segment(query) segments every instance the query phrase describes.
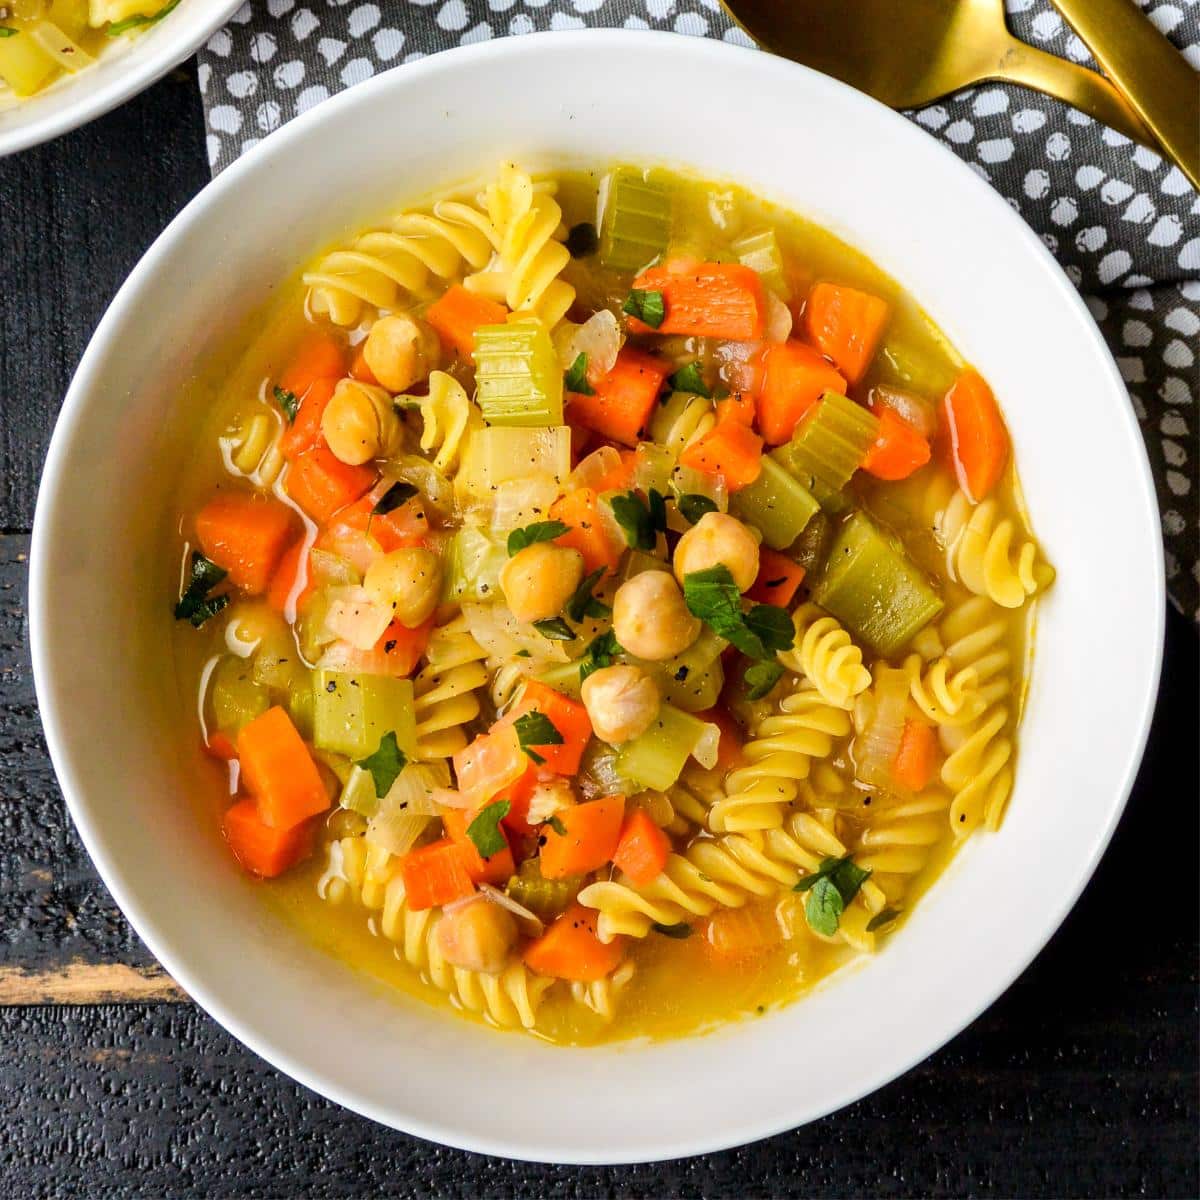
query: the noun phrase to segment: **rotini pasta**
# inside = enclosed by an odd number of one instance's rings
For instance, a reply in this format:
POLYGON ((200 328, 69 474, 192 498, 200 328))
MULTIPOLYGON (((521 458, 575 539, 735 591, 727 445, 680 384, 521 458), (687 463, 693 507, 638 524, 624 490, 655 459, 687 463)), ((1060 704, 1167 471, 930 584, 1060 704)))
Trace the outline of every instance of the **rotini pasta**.
POLYGON ((883 893, 890 905, 903 899, 911 878, 921 872, 929 863, 931 851, 943 840, 951 798, 939 789, 873 812, 869 826, 861 834, 855 856, 856 865, 872 872, 872 881, 883 893))
POLYGON ((278 425, 267 413, 259 411, 234 428, 221 438, 222 451, 233 469, 250 479, 260 488, 269 488, 274 484, 282 469, 284 461, 278 446, 278 425))
POLYGON ((790 669, 805 676, 816 688, 827 703, 849 711, 856 696, 871 685, 871 673, 863 664, 862 651, 856 646, 837 620, 822 612, 815 604, 804 604, 793 613, 796 642, 793 649, 780 655, 780 661, 790 669))
POLYGON ((919 654, 912 654, 904 661, 904 668, 910 677, 910 692, 912 699, 926 719, 936 725, 962 725, 978 717, 986 703, 977 693, 977 673, 973 667, 966 667, 955 671, 947 657, 940 657, 926 668, 919 654))
POLYGON ((462 748, 467 741, 463 727, 479 715, 480 707, 476 692, 487 685, 488 673, 484 663, 485 653, 471 635, 465 619, 461 614, 433 632, 426 654, 426 664, 414 681, 416 733, 419 756, 425 760, 444 758, 462 748))
POLYGON ((483 427, 482 415, 459 382, 445 371, 430 372, 428 394, 424 396, 402 396, 397 398, 398 403, 419 409, 423 423, 420 445, 423 452, 434 453, 433 467, 447 477, 452 477, 458 465, 465 441, 472 432, 483 427))

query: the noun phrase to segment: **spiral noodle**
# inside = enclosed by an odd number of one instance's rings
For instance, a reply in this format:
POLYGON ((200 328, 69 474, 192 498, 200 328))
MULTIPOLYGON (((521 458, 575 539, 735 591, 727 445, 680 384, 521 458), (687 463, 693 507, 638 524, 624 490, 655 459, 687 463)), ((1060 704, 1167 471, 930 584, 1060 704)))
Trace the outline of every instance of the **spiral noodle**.
POLYGON ((1030 597, 1049 586, 1054 577, 1053 568, 1038 562, 1036 542, 1022 538, 1013 519, 1001 516, 996 501, 989 499, 974 507, 961 489, 941 513, 937 528, 938 535, 945 548, 948 573, 976 595, 984 595, 1005 608, 1018 608, 1030 597))
POLYGON ((332 843, 330 867, 323 881, 323 897, 337 903, 356 897, 365 907, 378 913, 378 932, 396 944, 406 962, 423 974, 430 984, 457 1000, 466 1010, 483 1015, 499 1026, 533 1028, 541 999, 555 981, 533 973, 516 957, 497 975, 487 975, 451 965, 442 954, 435 934, 442 915, 438 909, 415 911, 408 907, 398 858, 358 837, 348 837, 332 843))
POLYGON ((551 329, 564 317, 574 300, 576 290, 558 275, 570 260, 570 254, 562 241, 562 211, 554 198, 555 186, 552 182, 536 183, 515 165, 507 162, 481 198, 497 238, 497 257, 488 269, 468 276, 464 282, 468 289, 503 301, 512 312, 533 312, 551 329))
POLYGON ((677 392, 672 394, 655 411, 651 419, 650 430, 651 439, 677 455, 713 429, 716 423, 714 406, 711 401, 699 396, 677 392))
POLYGON ((861 835, 855 861, 858 866, 872 872, 872 880, 883 892, 890 904, 902 899, 910 878, 924 869, 928 862, 931 850, 944 836, 951 799, 945 793, 938 791, 918 796, 875 813, 871 824, 861 835))
POLYGON ((719 833, 766 829, 781 825, 785 807, 797 798, 798 785, 809 773, 811 760, 827 757, 832 751, 835 739, 850 733, 850 715, 825 701, 813 687, 803 684, 779 704, 779 712, 765 718, 741 750, 745 763, 730 770, 724 781, 725 795, 714 803, 708 813, 708 828, 719 833))
POLYGON ((926 668, 919 654, 912 654, 904 661, 903 668, 909 675, 911 697, 926 719, 936 725, 956 726, 965 724, 980 716, 987 702, 977 692, 977 672, 970 666, 955 671, 947 657, 940 657, 926 668))
POLYGON ((278 425, 267 413, 259 411, 248 420, 229 431, 219 440, 228 465, 263 488, 271 487, 279 475, 284 461, 278 445, 278 425))
POLYGON ((570 984, 571 995, 576 1002, 589 1008, 604 1020, 611 1021, 615 1014, 615 1000, 619 993, 630 981, 635 971, 635 964, 627 960, 610 975, 598 980, 587 982, 575 981, 570 984))
POLYGON ((815 686, 827 703, 849 711, 856 696, 871 685, 871 673, 863 664, 863 654, 837 620, 826 614, 814 604, 804 604, 794 612, 795 645, 793 649, 779 655, 779 659, 786 667, 807 677, 815 686))
POLYGON ((396 398, 398 404, 419 409, 423 422, 420 446, 426 453, 437 450, 432 462, 435 469, 447 477, 452 477, 458 465, 464 444, 469 434, 483 427, 482 415, 459 382, 446 372, 435 370, 429 374, 429 392, 426 396, 405 395, 396 398))
POLYGON ((327 253, 302 277, 309 290, 309 307, 313 313, 326 314, 335 325, 355 326, 367 307, 390 310, 410 299, 428 299, 435 293, 434 281, 442 285, 454 281, 465 269, 478 270, 487 264, 497 243, 497 234, 488 217, 475 206, 459 201, 441 201, 434 206, 432 213, 410 212, 393 217, 388 228, 364 233, 348 247, 327 253))
POLYGON ((427 663, 414 680, 416 727, 419 758, 427 761, 445 757, 463 748, 468 740, 462 727, 479 716, 480 706, 476 691, 488 683, 488 673, 483 661, 486 655, 469 631, 465 617, 460 614, 433 631, 426 654, 427 663))

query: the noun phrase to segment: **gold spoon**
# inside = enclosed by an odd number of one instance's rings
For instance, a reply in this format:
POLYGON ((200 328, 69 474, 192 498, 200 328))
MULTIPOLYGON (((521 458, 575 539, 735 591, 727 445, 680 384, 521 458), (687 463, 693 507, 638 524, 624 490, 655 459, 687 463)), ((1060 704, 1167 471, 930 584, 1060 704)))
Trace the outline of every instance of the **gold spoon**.
POLYGON ((1155 136, 1117 89, 1099 74, 1028 45, 1013 37, 1006 26, 1004 0, 721 0, 730 16, 766 49, 841 80, 894 108, 915 108, 985 80, 1007 80, 1054 96, 1161 154, 1162 148, 1155 136))

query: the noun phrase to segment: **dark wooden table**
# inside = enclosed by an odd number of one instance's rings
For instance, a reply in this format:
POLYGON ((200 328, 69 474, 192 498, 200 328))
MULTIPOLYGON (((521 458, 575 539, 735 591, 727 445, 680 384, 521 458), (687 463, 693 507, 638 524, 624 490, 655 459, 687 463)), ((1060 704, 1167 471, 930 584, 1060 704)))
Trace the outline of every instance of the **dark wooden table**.
MULTIPOLYGON (((98 880, 65 812, 41 737, 26 644, 26 556, 41 463, 69 376, 109 299, 148 244, 208 178, 194 70, 187 67, 107 118, 53 144, 0 163, 0 638, 0 930, 0 1197, 66 1196, 663 1195, 1134 1195, 1195 1197, 1199 1193, 1197 1118, 1197 637, 1188 622, 1170 613, 1163 690, 1148 753, 1126 816, 1094 881, 1053 942, 1004 998, 948 1047, 880 1093, 808 1128, 731 1152, 670 1164, 614 1169, 540 1167, 480 1158, 417 1141, 349 1115, 288 1080, 239 1045, 176 991, 135 937, 98 880)), ((521 1097, 538 1120, 537 1099, 509 1080, 502 1093, 521 1097)), ((780 1064, 800 1076, 804 1062, 780 1064)))

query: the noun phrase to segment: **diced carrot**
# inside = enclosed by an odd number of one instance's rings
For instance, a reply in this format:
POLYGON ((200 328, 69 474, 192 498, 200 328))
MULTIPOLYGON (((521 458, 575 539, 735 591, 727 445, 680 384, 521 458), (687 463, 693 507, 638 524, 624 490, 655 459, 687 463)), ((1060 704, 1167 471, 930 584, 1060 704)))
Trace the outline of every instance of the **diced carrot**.
POLYGON ((706 947, 714 958, 732 965, 769 949, 779 943, 781 935, 777 919, 769 906, 757 904, 739 908, 720 908, 705 922, 704 931, 706 947))
POLYGON ((488 733, 477 735, 471 743, 452 756, 457 784, 460 793, 469 799, 473 806, 481 806, 524 775, 530 761, 521 749, 515 732, 510 725, 499 724, 488 733))
POLYGON ((613 863, 639 886, 647 886, 661 873, 666 864, 671 847, 669 838, 644 809, 635 809, 626 817, 613 858, 613 863))
POLYGON ((475 891, 461 846, 449 838, 444 838, 411 852, 402 858, 401 871, 405 889, 405 902, 410 910, 419 911, 448 904, 475 891))
POLYGON ((507 801, 511 808, 502 823, 516 835, 523 836, 534 833, 536 828, 528 822, 529 809, 533 794, 539 780, 539 773, 536 765, 530 761, 525 773, 512 783, 495 794, 494 801, 507 801))
POLYGON ((206 753, 220 760, 227 762, 237 758, 237 750, 231 738, 221 730, 213 729, 208 732, 207 741, 202 743, 202 747, 206 753))
POLYGON ((505 324, 509 313, 505 306, 469 291, 461 285, 455 284, 425 311, 425 319, 436 331, 444 346, 454 350, 461 358, 469 359, 474 349, 475 331, 483 325, 505 324))
POLYGON ((314 381, 299 399, 300 403, 297 413, 291 424, 286 426, 280 438, 279 447, 283 457, 290 462, 323 441, 321 434, 321 423, 325 409, 333 395, 337 381, 332 379, 319 379, 314 381))
POLYGON ((246 798, 237 802, 225 812, 222 823, 223 834, 231 850, 241 866, 247 871, 265 878, 275 878, 307 856, 311 851, 313 839, 312 822, 305 822, 286 829, 268 826, 263 822, 253 799, 246 798))
POLYGON ((291 464, 285 477, 285 485, 291 499, 309 516, 319 524, 324 524, 340 509, 356 500, 372 487, 377 477, 375 470, 365 465, 350 465, 341 463, 322 440, 298 456, 291 464))
POLYGON ((544 759, 542 769, 559 775, 574 776, 578 771, 583 753, 592 735, 592 726, 585 706, 539 681, 530 679, 524 685, 520 699, 497 725, 510 727, 519 718, 535 710, 545 715, 562 736, 562 744, 540 745, 534 744, 528 747, 544 759))
POLYGON ((356 348, 349 372, 351 378, 377 387, 379 382, 367 362, 365 356, 365 340, 356 348))
POLYGON ((314 330, 300 343, 278 381, 278 387, 301 398, 317 380, 336 380, 346 374, 346 356, 342 345, 324 330, 314 330))
POLYGON ((273 828, 288 829, 317 814, 328 810, 331 801, 315 762, 284 708, 274 706, 242 727, 236 739, 242 777, 249 791, 255 796, 261 821, 273 828))
POLYGON ((286 547, 293 528, 293 516, 286 506, 273 499, 243 493, 217 494, 196 516, 196 535, 201 548, 206 556, 228 572, 228 577, 234 585, 251 594, 259 594, 267 590, 273 573, 286 547))
POLYGON ((617 848, 622 828, 625 802, 624 796, 615 795, 561 809, 555 815, 565 832, 560 833, 551 827, 546 829, 540 855, 542 876, 547 879, 558 879, 599 869, 611 860, 617 848))
POLYGON ((892 775, 902 786, 914 792, 922 791, 932 779, 937 763, 937 737, 934 728, 922 721, 907 719, 905 723, 897 752, 892 764, 892 775))
POLYGON ((745 342, 760 341, 764 335, 766 301, 761 279, 755 271, 741 264, 704 262, 696 264, 669 264, 648 269, 634 280, 633 289, 662 292, 666 317, 656 330, 633 317, 628 323, 632 332, 699 336, 745 342))
POLYGON ((628 449, 623 449, 618 452, 621 460, 619 465, 613 467, 607 474, 593 482, 593 490, 599 494, 615 491, 627 491, 632 488, 636 461, 636 452, 628 449))
POLYGON ((759 572, 754 584, 747 594, 750 599, 758 603, 787 607, 792 601, 805 576, 805 569, 784 554, 766 547, 759 547, 759 572))
POLYGON ((958 378, 945 397, 944 408, 954 470, 960 485, 973 502, 978 503, 985 499, 1002 475, 1009 453, 1008 435, 992 392, 985 380, 973 368, 967 368, 958 378))
POLYGON ((717 424, 727 421, 734 421, 752 428, 756 415, 756 406, 753 396, 743 391, 715 402, 717 424))
POLYGON ((562 915, 558 917, 542 936, 529 944, 523 955, 526 965, 538 974, 574 981, 591 982, 603 979, 619 965, 624 954, 624 940, 620 935, 607 944, 600 941, 596 931, 596 912, 575 902, 562 915))
POLYGON ((581 425, 628 447, 635 447, 642 438, 664 382, 670 372, 670 366, 650 355, 626 346, 621 351, 612 370, 594 385, 594 395, 568 394, 569 416, 572 423, 581 425))
POLYGON ((469 826, 482 809, 466 810, 446 807, 442 812, 443 825, 451 840, 460 846, 467 871, 473 883, 485 883, 498 884, 506 882, 515 872, 514 857, 506 836, 504 848, 485 859, 467 833, 469 826))
POLYGON ((282 555, 271 579, 267 594, 268 603, 277 612, 283 614, 303 569, 306 581, 296 600, 296 609, 301 609, 314 590, 312 579, 307 567, 306 539, 302 536, 295 540, 282 555))
POLYGON ((789 441, 798 422, 808 409, 828 390, 845 394, 846 380, 818 351, 800 342, 790 341, 769 346, 764 354, 762 388, 758 398, 758 428, 766 442, 773 446, 789 441))
POLYGON ((890 316, 890 306, 879 297, 847 286, 819 281, 810 291, 805 308, 805 322, 808 335, 816 346, 831 359, 851 384, 861 379, 875 354, 890 316))
POLYGON ((862 463, 863 469, 881 479, 892 481, 906 478, 928 462, 931 456, 930 443, 891 408, 884 407, 879 410, 879 430, 876 441, 868 451, 862 463))
POLYGON ((722 704, 694 715, 706 722, 716 724, 721 731, 718 746, 718 758, 715 769, 725 773, 742 762, 743 730, 722 704))
POLYGON ((727 420, 717 424, 714 428, 686 448, 680 456, 680 464, 723 479, 729 492, 734 492, 755 481, 762 472, 762 453, 763 439, 747 425, 738 420, 727 420))
POLYGON ((370 535, 385 554, 397 549, 426 546, 431 529, 423 500, 420 496, 413 497, 388 513, 374 514, 373 510, 379 498, 387 489, 388 481, 384 480, 369 493, 339 511, 322 532, 317 544, 323 547, 336 550, 335 543, 341 531, 348 530, 370 535))
POLYGON ((581 488, 567 493, 554 502, 549 511, 550 519, 561 521, 570 527, 570 531, 556 539, 557 544, 578 550, 584 558, 585 570, 590 572, 602 567, 611 572, 617 571, 624 549, 609 532, 599 507, 600 503, 597 493, 590 488, 581 488))

